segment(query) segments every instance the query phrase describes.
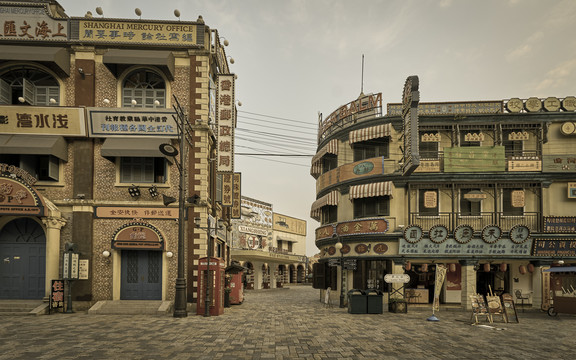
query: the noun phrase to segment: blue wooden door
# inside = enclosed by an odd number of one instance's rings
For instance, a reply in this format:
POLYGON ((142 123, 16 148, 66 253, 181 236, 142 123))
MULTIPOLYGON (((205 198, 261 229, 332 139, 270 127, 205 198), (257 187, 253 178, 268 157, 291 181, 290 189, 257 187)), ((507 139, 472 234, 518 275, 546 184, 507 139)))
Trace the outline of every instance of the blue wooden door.
POLYGON ((20 218, 7 223, 0 231, 0 299, 42 299, 45 294, 45 267, 46 239, 44 231, 39 223, 30 218, 20 218))
POLYGON ((122 250, 121 300, 161 300, 162 290, 162 251, 144 251, 122 250))

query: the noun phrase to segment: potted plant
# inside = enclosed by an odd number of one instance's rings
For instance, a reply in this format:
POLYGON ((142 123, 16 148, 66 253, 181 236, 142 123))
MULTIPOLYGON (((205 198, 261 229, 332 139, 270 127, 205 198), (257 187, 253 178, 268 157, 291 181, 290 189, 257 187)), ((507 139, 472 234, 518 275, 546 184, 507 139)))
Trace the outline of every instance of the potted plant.
POLYGON ((388 306, 389 308, 389 312, 398 313, 407 313, 407 303, 405 299, 403 298, 391 298, 390 297, 388 306))

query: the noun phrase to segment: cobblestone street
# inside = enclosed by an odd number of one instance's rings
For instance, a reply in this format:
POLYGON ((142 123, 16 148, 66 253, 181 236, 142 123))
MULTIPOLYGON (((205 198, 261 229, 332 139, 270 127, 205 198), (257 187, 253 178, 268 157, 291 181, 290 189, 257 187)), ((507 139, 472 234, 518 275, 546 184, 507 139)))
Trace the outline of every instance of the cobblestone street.
POLYGON ((409 308, 407 314, 384 313, 375 315, 351 314, 339 307, 325 308, 319 300, 319 291, 307 286, 294 286, 288 289, 248 291, 244 304, 227 308, 222 316, 207 318, 191 314, 186 318, 135 316, 89 315, 82 312, 41 316, 2 316, 0 331, 0 359, 284 359, 298 358, 327 359, 512 359, 574 359, 576 316, 559 314, 555 319, 541 312, 518 312, 519 323, 494 322, 493 328, 469 325, 470 313, 459 311, 442 311, 435 313, 441 321, 433 322, 425 320, 432 314, 428 308, 409 308))

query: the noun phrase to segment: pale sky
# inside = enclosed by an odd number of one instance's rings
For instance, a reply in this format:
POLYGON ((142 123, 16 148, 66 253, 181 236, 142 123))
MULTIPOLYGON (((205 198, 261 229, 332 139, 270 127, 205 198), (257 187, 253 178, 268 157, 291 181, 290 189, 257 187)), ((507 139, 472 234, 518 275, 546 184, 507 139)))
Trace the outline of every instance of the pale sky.
MULTIPOLYGON (((419 75, 421 102, 496 100, 520 97, 576 96, 576 1, 572 0, 294 0, 166 0, 162 1, 90 0, 59 0, 69 16, 83 16, 89 10, 96 16, 95 7, 102 7, 105 17, 137 19, 133 9, 140 7, 143 19, 174 20, 173 9, 180 9, 182 21, 195 21, 200 14, 208 26, 215 29, 231 43, 225 50, 235 61, 230 70, 237 75, 236 96, 243 104, 239 109, 236 153, 315 154, 318 113, 328 114, 359 96, 362 84, 362 54, 365 58, 363 93, 383 93, 383 103, 400 102, 406 76, 419 75)), ((253 157, 236 155, 235 170, 242 172, 242 194, 272 204, 275 212, 308 221, 307 256, 319 252, 314 244, 314 231, 320 224, 309 217, 311 204, 315 199, 315 179, 309 174, 311 157, 253 157)))

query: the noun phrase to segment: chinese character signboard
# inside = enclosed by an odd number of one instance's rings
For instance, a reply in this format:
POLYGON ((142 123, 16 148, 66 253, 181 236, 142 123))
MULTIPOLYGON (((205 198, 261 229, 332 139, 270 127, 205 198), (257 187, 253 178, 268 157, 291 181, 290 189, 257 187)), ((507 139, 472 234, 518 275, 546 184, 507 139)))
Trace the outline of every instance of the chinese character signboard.
POLYGON ((298 235, 305 236, 306 234, 306 222, 307 221, 276 213, 273 213, 273 230, 291 233, 298 235))
POLYGON ((217 170, 221 172, 233 172, 234 168, 233 164, 234 156, 234 131, 236 115, 235 112, 235 101, 234 78, 234 74, 219 74, 217 80, 217 150, 217 170))
POLYGON ((100 218, 127 218, 132 219, 136 218, 143 219, 178 219, 178 209, 168 208, 157 208, 123 207, 96 207, 95 217, 100 218))
POLYGON ((0 133, 5 134, 47 135, 82 136, 86 136, 84 109, 82 108, 21 106, 0 106, 0 133))
MULTIPOLYGON (((503 101, 481 101, 477 102, 465 102, 443 103, 419 103, 418 112, 419 115, 434 116, 438 116, 458 114, 488 114, 503 113, 503 101)), ((402 114, 402 104, 389 103, 387 106, 387 112, 389 116, 397 116, 402 114)))
POLYGON ((444 172, 496 172, 505 171, 506 162, 504 146, 489 146, 484 147, 462 147, 444 148, 444 172))
MULTIPOLYGON (((384 219, 380 218, 369 218, 367 219, 358 220, 352 221, 342 222, 338 224, 336 228, 336 232, 339 236, 354 235, 381 234, 387 233, 388 228, 388 221, 384 219)), ((317 240, 318 238, 318 232, 317 234, 317 240)))
POLYGON ((128 109, 118 109, 88 108, 87 113, 89 126, 90 136, 95 137, 130 136, 150 136, 168 138, 177 138, 178 136, 176 120, 174 118, 176 112, 163 109, 164 110, 141 109, 132 108, 128 109))
POLYGON ((167 22, 149 21, 108 21, 92 18, 88 20, 84 19, 71 19, 71 36, 72 40, 79 40, 83 43, 123 43, 153 45, 162 45, 190 47, 203 44, 204 29, 204 25, 196 23, 186 22, 177 22, 173 23, 167 22))
POLYGON ((569 155, 563 154, 559 155, 543 155, 542 158, 543 163, 542 166, 542 172, 561 172, 572 173, 576 172, 576 154, 571 154, 569 155))
POLYGON ((112 240, 112 249, 126 249, 130 250, 134 249, 145 250, 164 250, 164 240, 162 235, 157 228, 143 221, 136 220, 127 224, 126 224, 116 230, 112 240))
POLYGON ((529 256, 532 246, 532 239, 528 239, 522 243, 516 243, 507 238, 501 238, 494 243, 488 243, 478 238, 474 238, 463 244, 451 238, 446 239, 443 243, 437 243, 429 239, 423 239, 415 243, 407 241, 401 237, 399 245, 399 254, 406 255, 423 255, 427 256, 432 255, 469 256, 529 256))
POLYGON ((537 256, 554 257, 558 256, 565 257, 576 257, 576 239, 556 239, 552 240, 546 239, 535 239, 534 242, 533 252, 532 256, 537 256))
POLYGON ((233 206, 233 173, 221 173, 222 179, 222 206, 229 207, 233 206))
POLYGON ((44 4, 36 4, 28 3, 28 6, 0 6, 0 21, 3 25, 3 30, 0 36, 0 40, 27 41, 68 41, 68 19, 53 19, 48 15, 44 4))
POLYGON ((420 98, 419 85, 419 80, 418 76, 409 76, 406 80, 403 92, 402 113, 403 121, 403 142, 404 148, 402 174, 405 176, 409 175, 420 165, 419 144, 419 132, 418 107, 420 98))
POLYGON ((231 210, 231 217, 234 219, 241 219, 241 173, 237 172, 233 174, 233 204, 231 210))
POLYGON ((576 233, 576 216, 570 217, 544 217, 544 232, 549 233, 565 233, 563 234, 572 233, 572 234, 576 233))
POLYGON ((49 312, 53 309, 64 308, 64 280, 51 280, 51 284, 49 304, 49 312))

